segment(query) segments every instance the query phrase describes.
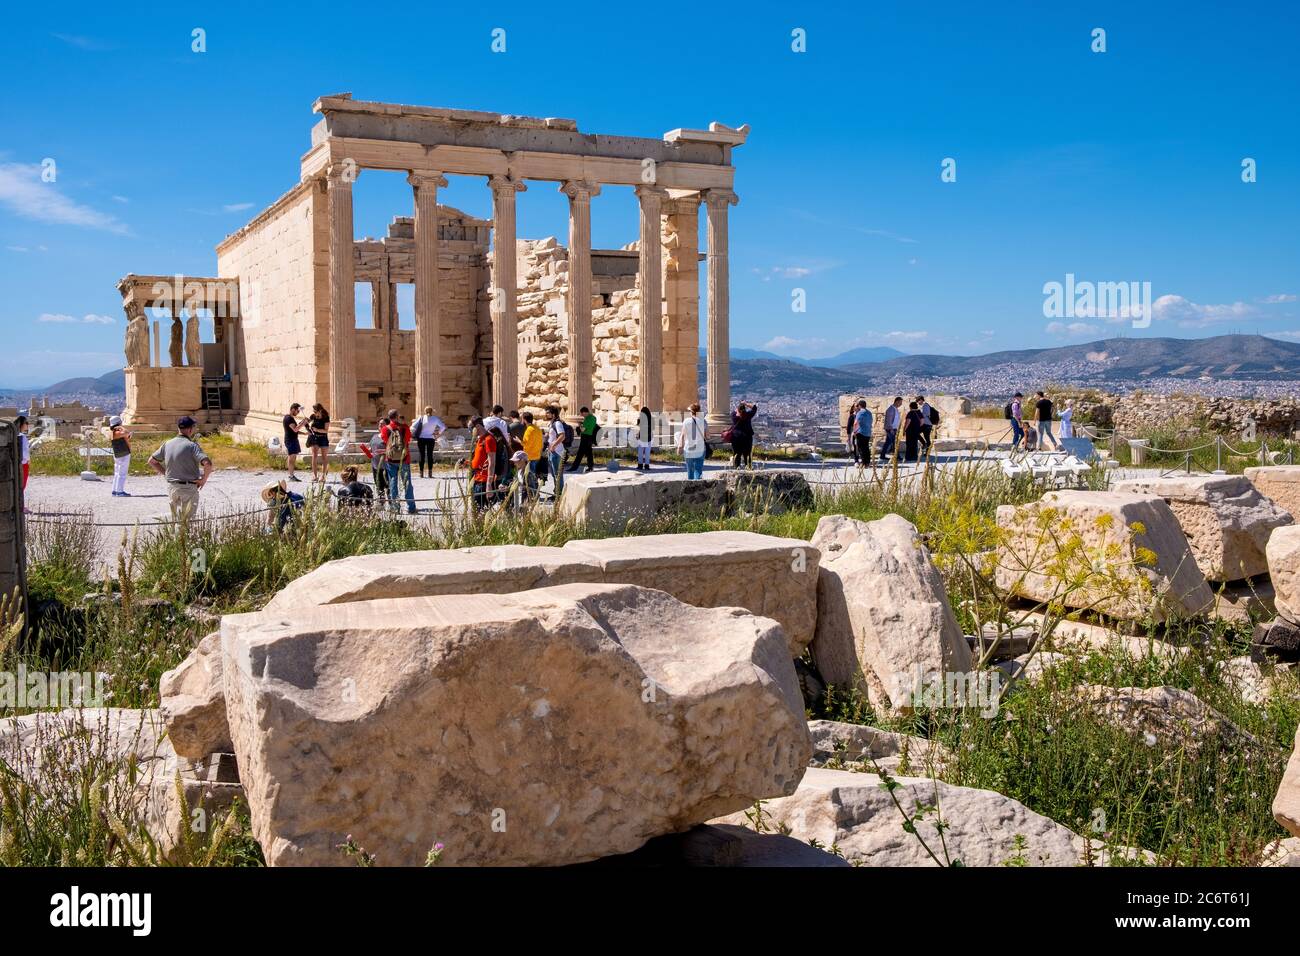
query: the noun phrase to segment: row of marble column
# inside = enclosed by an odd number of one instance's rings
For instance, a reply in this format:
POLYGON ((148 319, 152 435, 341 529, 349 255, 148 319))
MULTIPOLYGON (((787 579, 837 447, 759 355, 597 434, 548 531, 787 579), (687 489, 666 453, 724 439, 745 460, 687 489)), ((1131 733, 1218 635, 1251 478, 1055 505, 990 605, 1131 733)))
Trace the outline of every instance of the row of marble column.
MULTIPOLYGON (((353 182, 357 168, 348 162, 330 165, 326 175, 329 223, 331 325, 329 343, 332 418, 336 421, 355 418, 357 394, 354 343, 353 182)), ((408 177, 415 199, 415 406, 441 408, 441 349, 438 282, 437 190, 448 182, 438 171, 412 171, 408 177)), ((515 408, 519 398, 516 233, 516 195, 527 187, 509 176, 492 176, 487 180, 493 196, 493 265, 491 299, 493 330, 493 402, 515 408)), ((730 418, 728 251, 727 210, 738 198, 730 189, 708 189, 680 201, 704 201, 707 215, 707 307, 706 410, 709 424, 725 424, 730 418)), ((561 183, 560 189, 569 199, 569 293, 567 302, 570 361, 567 388, 572 414, 593 396, 592 287, 590 206, 601 187, 593 182, 573 180, 561 183)), ((639 272, 641 303, 638 393, 642 404, 657 412, 663 410, 663 310, 661 214, 668 190, 651 184, 635 188, 640 205, 639 272)))

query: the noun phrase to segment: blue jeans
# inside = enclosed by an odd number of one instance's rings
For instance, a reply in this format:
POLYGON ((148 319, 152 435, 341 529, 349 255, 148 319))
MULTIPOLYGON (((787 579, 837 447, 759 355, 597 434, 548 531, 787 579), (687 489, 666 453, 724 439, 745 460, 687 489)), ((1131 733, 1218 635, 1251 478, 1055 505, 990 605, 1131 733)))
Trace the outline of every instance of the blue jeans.
POLYGON ((563 488, 564 466, 567 455, 562 452, 550 452, 549 457, 550 469, 554 482, 554 497, 558 500, 563 488))
POLYGON ((415 497, 411 475, 411 467, 409 462, 400 463, 386 462, 388 478, 389 496, 395 512, 398 508, 399 486, 404 486, 404 493, 407 504, 407 511, 410 515, 416 513, 415 497))
POLYGON ((896 447, 897 429, 886 429, 885 432, 886 437, 881 450, 881 459, 888 459, 894 452, 896 447))
POLYGON ((1039 441, 1039 447, 1042 448, 1044 439, 1051 439, 1054 448, 1060 448, 1059 443, 1052 432, 1052 423, 1049 421, 1042 421, 1038 423, 1039 441))
POLYGON ((1020 422, 1014 418, 1010 420, 1013 431, 1013 444, 1017 445, 1022 442, 1024 435, 1023 429, 1020 422))
POLYGON ((702 478, 704 467, 704 457, 702 455, 698 457, 688 457, 684 458, 686 470, 688 480, 697 480, 702 478))

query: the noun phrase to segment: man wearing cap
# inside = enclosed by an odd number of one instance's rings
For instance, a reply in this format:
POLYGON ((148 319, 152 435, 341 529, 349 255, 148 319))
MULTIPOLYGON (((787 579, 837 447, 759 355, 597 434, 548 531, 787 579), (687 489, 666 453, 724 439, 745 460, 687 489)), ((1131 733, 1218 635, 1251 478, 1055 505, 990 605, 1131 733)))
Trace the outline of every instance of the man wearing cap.
POLYGON ((192 437, 196 422, 190 416, 183 416, 177 422, 178 435, 165 442, 149 459, 149 466, 155 472, 164 476, 169 486, 169 493, 172 515, 175 520, 185 521, 198 511, 199 493, 214 469, 211 460, 192 437))
POLYGON ((129 471, 131 457, 130 440, 132 433, 125 429, 121 416, 113 416, 109 422, 112 453, 114 458, 114 472, 111 496, 131 496, 125 490, 125 484, 129 471))

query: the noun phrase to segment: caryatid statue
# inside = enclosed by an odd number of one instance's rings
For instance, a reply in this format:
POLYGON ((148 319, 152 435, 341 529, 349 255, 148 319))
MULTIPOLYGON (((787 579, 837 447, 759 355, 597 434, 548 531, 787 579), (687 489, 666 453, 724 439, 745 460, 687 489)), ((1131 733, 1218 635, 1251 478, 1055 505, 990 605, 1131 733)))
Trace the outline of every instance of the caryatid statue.
POLYGON ((186 323, 185 338, 185 348, 187 364, 192 367, 199 367, 202 363, 202 351, 200 341, 199 317, 192 310, 188 316, 186 323))
POLYGON ((125 336, 125 348, 127 367, 146 367, 150 366, 149 345, 149 335, 147 319, 142 311, 133 310, 128 317, 125 336))
POLYGON ((183 366, 183 338, 184 330, 179 316, 173 312, 170 329, 169 348, 170 366, 174 368, 183 366))

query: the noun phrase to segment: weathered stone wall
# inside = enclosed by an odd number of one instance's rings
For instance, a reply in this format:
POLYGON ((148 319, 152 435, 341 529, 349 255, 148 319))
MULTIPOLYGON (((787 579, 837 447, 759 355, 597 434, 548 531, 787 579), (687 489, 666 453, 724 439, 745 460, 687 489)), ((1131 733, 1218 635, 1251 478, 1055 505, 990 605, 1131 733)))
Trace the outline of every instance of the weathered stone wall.
POLYGON ((1254 421, 1256 434, 1290 437, 1300 425, 1300 399, 1255 399, 1215 398, 1187 395, 1144 395, 1108 397, 1114 426, 1123 434, 1143 434, 1154 426, 1186 426, 1190 429, 1208 430, 1228 435, 1239 435, 1245 430, 1248 417, 1254 421))
MULTIPOLYGON (((519 294, 521 387, 524 409, 540 412, 548 403, 563 406, 568 383, 569 333, 566 305, 568 293, 568 250, 554 238, 519 242, 519 294)), ((605 423, 621 414, 634 417, 639 406, 637 367, 639 355, 639 292, 635 276, 605 276, 593 275, 593 395, 579 399, 578 405, 588 404, 605 423)))
MULTIPOLYGON (((569 285, 568 250, 552 236, 542 240, 520 241, 518 255, 521 389, 523 396, 522 410, 542 411, 549 403, 564 407, 568 381, 569 333, 566 305, 569 285)), ((635 422, 641 403, 638 391, 640 292, 637 274, 621 274, 615 265, 593 275, 593 395, 582 397, 578 403, 590 405, 604 424, 635 422)), ((664 366, 666 410, 679 411, 698 399, 698 302, 689 303, 686 290, 669 283, 674 298, 665 312, 664 366)), ((692 274, 698 283, 698 262, 694 273, 684 268, 678 283, 683 286, 692 274)), ((616 259, 617 253, 593 254, 598 269, 603 259, 616 259)), ((637 243, 630 243, 621 252, 636 252, 637 243)))
MULTIPOLYGON (((440 414, 451 423, 482 408, 483 378, 479 356, 491 356, 491 330, 487 307, 489 224, 448 206, 439 206, 439 271, 438 286, 442 381, 440 414)), ((389 408, 398 407, 412 417, 423 411, 414 407, 415 332, 399 329, 395 284, 414 283, 414 222, 409 217, 397 217, 391 224, 384 240, 365 239, 355 243, 355 282, 372 284, 372 307, 375 329, 357 329, 356 354, 359 416, 367 423, 389 408)))
POLYGON ((1144 436, 1157 429, 1172 429, 1190 434, 1208 430, 1228 436, 1241 436, 1249 418, 1254 420, 1256 433, 1261 436, 1291 437, 1300 426, 1300 398, 1247 399, 1176 394, 1168 395, 1137 392, 1130 395, 1090 392, 1074 394, 1064 390, 1053 396, 1059 411, 1067 397, 1075 397, 1076 422, 1084 421, 1115 428, 1123 435, 1137 437, 1144 436))
POLYGON ((323 186, 309 182, 296 186, 250 223, 218 246, 218 276, 240 279, 240 317, 237 344, 237 367, 242 387, 235 405, 248 411, 245 427, 254 436, 281 434, 280 420, 294 400, 308 406, 317 401, 327 401, 329 390, 328 332, 329 321, 328 224, 326 196, 323 186))

